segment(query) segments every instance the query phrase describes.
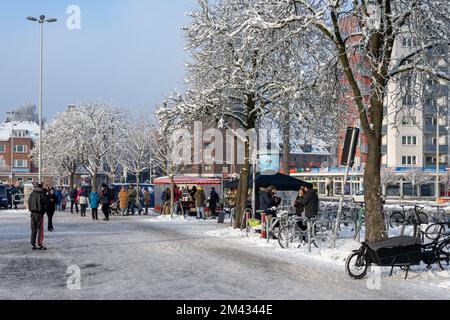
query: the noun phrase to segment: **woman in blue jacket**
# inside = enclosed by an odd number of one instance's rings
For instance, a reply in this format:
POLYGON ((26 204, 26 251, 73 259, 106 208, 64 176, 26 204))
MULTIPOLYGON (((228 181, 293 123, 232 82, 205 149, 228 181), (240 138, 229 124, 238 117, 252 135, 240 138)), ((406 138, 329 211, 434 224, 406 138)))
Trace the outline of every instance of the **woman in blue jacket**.
POLYGON ((98 193, 94 191, 93 190, 90 194, 89 199, 90 207, 92 211, 92 216, 93 220, 98 220, 98 209, 100 201, 100 197, 98 193))

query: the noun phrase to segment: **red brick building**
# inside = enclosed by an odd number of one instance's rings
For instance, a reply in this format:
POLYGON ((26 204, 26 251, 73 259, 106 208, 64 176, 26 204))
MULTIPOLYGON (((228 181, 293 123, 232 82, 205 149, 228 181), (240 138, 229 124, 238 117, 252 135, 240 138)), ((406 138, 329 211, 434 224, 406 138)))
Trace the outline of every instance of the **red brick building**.
MULTIPOLYGON (((39 126, 33 122, 11 121, 0 124, 0 182, 11 184, 22 183, 28 183, 37 182, 38 178, 38 170, 32 160, 31 155, 34 146, 39 133, 39 126), (11 182, 11 174, 14 176, 11 182)), ((52 183, 52 177, 44 177, 45 183, 52 183)))
MULTIPOLYGON (((346 78, 342 79, 343 84, 347 85, 348 90, 343 98, 348 106, 348 111, 346 115, 344 115, 342 120, 343 126, 339 132, 338 141, 338 160, 341 161, 343 149, 343 144, 345 140, 345 136, 347 127, 360 127, 358 114, 360 114, 353 100, 353 93, 348 83, 346 78)), ((370 98, 371 80, 371 73, 370 67, 363 57, 355 47, 354 52, 350 54, 350 64, 356 75, 356 79, 360 86, 362 93, 362 97, 365 102, 368 102, 370 98)), ((341 33, 346 42, 350 44, 355 42, 359 42, 361 38, 359 20, 357 17, 345 17, 340 23, 341 33)), ((360 137, 359 146, 357 150, 355 162, 357 167, 363 168, 366 161, 367 141, 363 132, 360 137)))

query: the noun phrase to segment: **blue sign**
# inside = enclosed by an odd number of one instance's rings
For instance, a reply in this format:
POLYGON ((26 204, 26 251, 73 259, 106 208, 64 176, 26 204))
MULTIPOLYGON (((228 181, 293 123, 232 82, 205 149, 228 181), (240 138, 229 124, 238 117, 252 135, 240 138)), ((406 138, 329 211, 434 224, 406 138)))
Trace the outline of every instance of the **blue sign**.
POLYGON ((280 155, 278 154, 263 154, 259 156, 259 161, 258 165, 259 165, 258 171, 265 174, 275 174, 279 172, 280 168, 280 155))

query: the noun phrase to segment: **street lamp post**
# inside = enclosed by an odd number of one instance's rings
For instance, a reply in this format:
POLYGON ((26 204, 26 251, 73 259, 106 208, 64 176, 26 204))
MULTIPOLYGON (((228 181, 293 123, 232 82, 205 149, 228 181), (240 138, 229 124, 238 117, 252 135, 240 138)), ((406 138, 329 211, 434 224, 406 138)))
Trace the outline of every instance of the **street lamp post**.
POLYGON ((13 185, 14 171, 14 129, 15 125, 13 121, 11 121, 11 164, 10 168, 11 180, 11 185, 13 185))
POLYGON ((440 193, 440 125, 439 121, 440 115, 439 109, 437 109, 437 117, 436 124, 437 128, 436 147, 437 151, 436 152, 436 182, 435 184, 436 202, 439 203, 440 193))
POLYGON ((44 23, 50 23, 57 22, 57 19, 51 18, 47 20, 45 15, 40 15, 39 19, 34 17, 28 17, 27 20, 34 22, 38 22, 40 26, 40 69, 39 92, 39 147, 38 170, 38 182, 43 183, 42 176, 42 111, 43 89, 43 56, 44 34, 44 23))

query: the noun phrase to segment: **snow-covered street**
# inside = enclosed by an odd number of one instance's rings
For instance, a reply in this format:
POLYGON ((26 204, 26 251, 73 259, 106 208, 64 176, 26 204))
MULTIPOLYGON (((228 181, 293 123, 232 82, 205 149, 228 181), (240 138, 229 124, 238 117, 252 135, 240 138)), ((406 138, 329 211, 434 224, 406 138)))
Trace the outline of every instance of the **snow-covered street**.
POLYGON ((31 251, 29 243, 29 215, 24 211, 0 211, 0 299, 173 299, 177 300, 196 299, 202 300, 217 299, 433 299, 450 298, 450 274, 446 272, 420 271, 413 272, 408 280, 403 280, 403 274, 400 270, 390 279, 384 270, 380 280, 376 276, 362 281, 351 280, 347 277, 338 250, 335 263, 332 255, 307 254, 294 249, 283 251, 275 242, 268 244, 255 237, 243 238, 242 234, 215 222, 177 221, 152 217, 114 217, 111 222, 93 222, 88 218, 58 213, 55 222, 55 233, 46 233, 46 244, 50 250, 35 252, 31 251), (81 271, 81 290, 69 290, 66 283, 70 275, 67 271, 70 266, 78 266, 81 271))

